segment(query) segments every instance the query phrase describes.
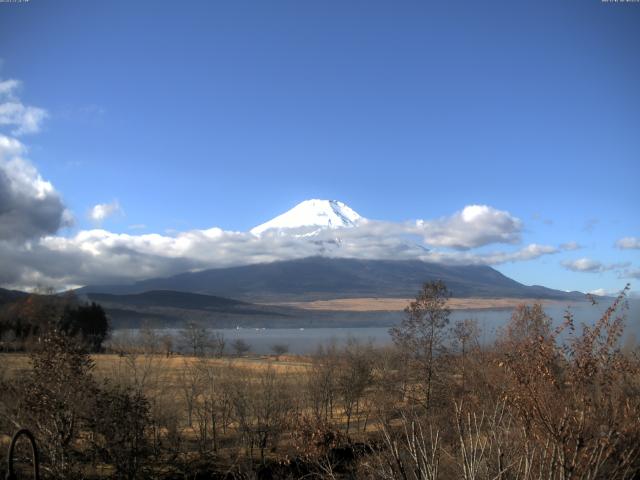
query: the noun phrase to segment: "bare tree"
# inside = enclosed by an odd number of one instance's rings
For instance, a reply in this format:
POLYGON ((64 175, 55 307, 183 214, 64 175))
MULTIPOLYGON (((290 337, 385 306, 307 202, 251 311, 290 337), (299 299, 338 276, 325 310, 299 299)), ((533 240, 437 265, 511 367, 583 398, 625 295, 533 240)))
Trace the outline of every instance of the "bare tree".
POLYGON ((172 354, 173 350, 173 337, 168 334, 164 334, 160 339, 160 343, 162 346, 162 350, 167 358, 172 354))
POLYGON ((217 372, 217 394, 218 402, 217 407, 219 411, 220 425, 223 434, 227 434, 228 428, 232 422, 233 412, 233 405, 234 385, 236 377, 236 368, 229 364, 217 372))
POLYGON ((209 342, 210 346, 213 356, 218 358, 223 356, 226 345, 226 340, 224 336, 221 332, 215 332, 210 338, 209 342))
POLYGON ((338 357, 335 344, 331 344, 325 348, 321 346, 312 358, 312 363, 307 375, 306 389, 313 413, 317 422, 322 421, 326 423, 333 417, 333 410, 337 389, 337 383, 338 357))
POLYGON ((383 423, 380 427, 382 441, 384 448, 372 455, 371 461, 365 464, 369 478, 384 480, 437 480, 440 476, 441 437, 438 431, 431 426, 425 428, 415 416, 407 417, 403 415, 400 419, 401 428, 396 432, 383 423))
POLYGON ((376 349, 375 355, 372 354, 372 367, 375 373, 373 377, 372 388, 370 394, 372 406, 375 411, 376 417, 385 425, 389 423, 397 414, 403 403, 406 389, 407 377, 407 367, 403 352, 394 347, 388 347, 376 349))
POLYGON ((276 356, 276 360, 279 361, 280 357, 281 356, 285 354, 289 351, 289 347, 287 344, 281 343, 276 343, 271 346, 271 350, 276 356))
POLYGON ((244 340, 239 338, 239 339, 234 340, 232 343, 232 347, 236 352, 237 356, 242 356, 246 354, 251 350, 251 346, 244 340))
POLYGON ((181 394, 186 406, 187 414, 187 425, 192 428, 193 425, 193 414, 197 399, 201 391, 201 371, 196 364, 185 359, 180 374, 179 385, 181 394))
POLYGON ((463 396, 466 389, 466 378, 467 356, 470 348, 478 346, 478 340, 480 331, 477 320, 473 319, 466 319, 456 321, 452 332, 456 343, 460 350, 461 378, 463 396))
POLYGON ((209 343, 209 334, 208 330, 195 322, 191 321, 190 320, 180 332, 180 334, 188 349, 192 354, 194 356, 203 356, 209 343))
POLYGON ((212 447, 214 452, 218 452, 218 446, 219 430, 225 428, 225 422, 228 418, 228 412, 229 404, 227 399, 225 378, 224 371, 229 369, 220 366, 207 359, 201 359, 196 365, 199 371, 198 379, 200 388, 195 408, 195 412, 198 419, 199 428, 198 432, 199 436, 200 447, 203 452, 212 447))
POLYGON ((149 404, 143 394, 126 388, 107 386, 98 393, 95 409, 95 415, 91 416, 90 427, 94 435, 92 437, 93 449, 106 461, 114 465, 116 477, 132 480, 136 478, 145 465, 145 461, 151 452, 146 431, 151 422, 149 404))
POLYGON ((266 449, 277 444, 278 438, 288 424, 290 413, 291 401, 284 378, 278 376, 273 368, 269 367, 258 374, 256 380, 246 375, 237 375, 234 384, 233 403, 236 420, 247 450, 251 459, 255 447, 259 448, 261 461, 264 462, 266 449))
POLYGON ((111 379, 115 381, 118 386, 130 388, 141 394, 147 394, 151 391, 156 391, 160 383, 164 382, 166 373, 165 364, 165 360, 151 353, 139 354, 137 349, 133 348, 120 354, 117 360, 111 365, 111 379))
POLYGON ((372 374, 373 361, 370 352, 370 348, 360 345, 354 340, 350 339, 344 351, 337 375, 338 392, 342 402, 342 406, 346 417, 346 434, 348 435, 351 423, 353 417, 358 415, 361 400, 365 393, 366 388, 371 384, 373 379, 372 374))
POLYGON ((450 293, 443 281, 434 281, 425 283, 415 299, 405 310, 405 316, 400 325, 389 330, 395 344, 409 354, 409 360, 414 363, 417 383, 422 386, 421 396, 424 407, 428 410, 431 404, 435 371, 435 358, 437 354, 442 352, 444 348, 443 341, 446 327, 449 321, 450 310, 447 306, 447 302, 450 297, 450 293))
POLYGON ((139 330, 138 335, 138 341, 143 353, 148 354, 156 354, 159 350, 160 339, 155 329, 154 330, 148 322, 144 322, 139 330))

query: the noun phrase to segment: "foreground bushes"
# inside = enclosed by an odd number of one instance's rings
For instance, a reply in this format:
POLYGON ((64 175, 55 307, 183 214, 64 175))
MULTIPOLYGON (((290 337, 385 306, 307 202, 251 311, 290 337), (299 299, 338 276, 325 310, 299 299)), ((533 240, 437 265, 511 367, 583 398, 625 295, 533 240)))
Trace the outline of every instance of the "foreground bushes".
POLYGON ((640 475, 640 361, 636 351, 621 352, 625 290, 593 326, 578 328, 569 313, 560 327, 554 328, 540 305, 519 307, 491 347, 478 344, 479 326, 470 320, 449 326, 444 284, 427 285, 408 309, 407 319, 394 330, 395 347, 379 349, 354 341, 341 348, 329 345, 312 357, 304 369, 276 369, 283 364, 272 360, 253 365, 235 360, 172 359, 160 354, 124 353, 102 384, 90 357, 71 338, 54 331, 31 357, 31 369, 22 381, 5 382, 1 402, 4 432, 11 432, 17 424, 31 427, 44 447, 45 472, 49 477, 182 478, 253 478, 494 479, 632 479, 640 475))

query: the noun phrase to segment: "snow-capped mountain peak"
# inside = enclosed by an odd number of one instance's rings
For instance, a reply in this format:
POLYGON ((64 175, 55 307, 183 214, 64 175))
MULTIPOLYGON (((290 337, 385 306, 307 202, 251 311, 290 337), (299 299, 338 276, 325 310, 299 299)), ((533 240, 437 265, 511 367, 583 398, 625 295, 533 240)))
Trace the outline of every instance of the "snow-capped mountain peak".
POLYGON ((311 231, 315 229, 334 229, 339 228, 352 227, 365 220, 365 219, 345 204, 336 200, 332 200, 310 199, 302 202, 291 209, 267 222, 257 226, 251 229, 251 233, 258 236, 269 230, 298 230, 301 232, 307 230, 311 231))

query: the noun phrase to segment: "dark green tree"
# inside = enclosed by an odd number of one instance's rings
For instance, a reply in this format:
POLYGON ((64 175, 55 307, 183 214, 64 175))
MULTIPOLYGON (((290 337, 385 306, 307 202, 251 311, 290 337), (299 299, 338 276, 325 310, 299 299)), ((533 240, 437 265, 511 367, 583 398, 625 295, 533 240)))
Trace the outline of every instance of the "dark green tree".
POLYGON ((91 302, 90 304, 82 305, 67 305, 62 315, 60 322, 60 329, 70 336, 80 336, 89 350, 93 352, 98 352, 102 349, 102 344, 109 332, 109 323, 104 309, 98 304, 91 302))
POLYGON ((74 294, 57 295, 52 292, 36 293, 19 298, 13 302, 0 307, 0 333, 12 332, 13 337, 20 348, 30 348, 38 343, 38 338, 51 330, 56 330, 70 337, 77 337, 83 340, 85 348, 93 352, 101 351, 102 344, 109 332, 109 324, 107 316, 103 308, 94 302, 88 304, 80 303, 74 294))

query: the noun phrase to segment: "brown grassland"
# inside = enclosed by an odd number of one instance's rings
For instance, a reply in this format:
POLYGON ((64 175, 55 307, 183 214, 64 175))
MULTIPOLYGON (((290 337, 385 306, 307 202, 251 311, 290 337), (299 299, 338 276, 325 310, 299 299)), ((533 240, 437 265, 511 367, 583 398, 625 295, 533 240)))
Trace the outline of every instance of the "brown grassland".
MULTIPOLYGON (((294 307, 309 310, 342 311, 354 311, 358 312, 377 311, 403 311, 413 299, 397 298, 350 298, 346 299, 337 299, 293 302, 279 303, 277 305, 294 307)), ((565 306, 566 302, 551 300, 544 300, 525 298, 450 298, 447 303, 448 307, 453 310, 490 309, 514 308, 522 304, 560 305, 565 306)))

